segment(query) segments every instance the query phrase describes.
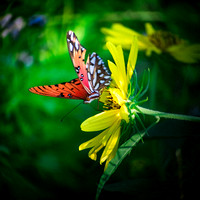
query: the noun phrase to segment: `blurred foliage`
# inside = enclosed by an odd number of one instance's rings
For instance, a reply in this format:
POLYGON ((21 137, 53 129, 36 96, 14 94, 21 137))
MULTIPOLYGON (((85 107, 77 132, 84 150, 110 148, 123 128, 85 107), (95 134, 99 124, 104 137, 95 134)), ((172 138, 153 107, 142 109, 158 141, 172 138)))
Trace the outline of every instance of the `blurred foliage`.
MULTIPOLYGON (((104 47, 104 38, 100 31, 100 27, 110 27, 113 22, 119 22, 139 32, 144 32, 144 22, 151 22, 155 28, 170 31, 194 43, 200 43, 199 14, 200 5, 198 1, 179 1, 149 0, 144 2, 139 0, 117 1, 113 0, 107 1, 98 1, 48 0, 43 2, 39 1, 16 0, 14 1, 4 1, 0 9, 1 21, 6 14, 10 13, 12 17, 7 26, 0 28, 0 82, 1 86, 0 131, 0 188, 1 196, 7 199, 59 199, 62 195, 66 198, 76 198, 84 196, 88 199, 94 199, 98 181, 103 171, 103 166, 99 166, 98 162, 91 161, 87 156, 87 150, 79 152, 78 147, 81 143, 91 138, 95 133, 81 133, 80 126, 83 120, 99 112, 97 102, 87 105, 82 104, 61 121, 62 117, 80 102, 78 101, 53 98, 31 94, 27 89, 33 86, 48 84, 54 84, 70 80, 76 77, 76 74, 67 51, 66 34, 67 30, 73 30, 76 34, 88 53, 96 52, 105 60, 113 58, 104 47), (20 30, 13 25, 19 16, 24 20, 25 25, 20 30), (2 36, 2 32, 9 29, 7 36, 2 36)), ((164 120, 158 126, 154 127, 144 139, 144 143, 139 144, 125 160, 105 187, 100 199, 107 199, 111 197, 117 199, 123 198, 140 199, 192 199, 198 192, 196 183, 199 179, 199 171, 197 163, 200 151, 199 138, 199 127, 198 123, 164 120)), ((140 75, 146 67, 151 69, 151 83, 149 91, 149 101, 146 105, 158 110, 183 114, 200 115, 200 95, 199 91, 200 81, 200 64, 191 65, 179 63, 166 55, 155 55, 150 58, 145 57, 144 53, 140 52, 138 58, 136 69, 140 75)))

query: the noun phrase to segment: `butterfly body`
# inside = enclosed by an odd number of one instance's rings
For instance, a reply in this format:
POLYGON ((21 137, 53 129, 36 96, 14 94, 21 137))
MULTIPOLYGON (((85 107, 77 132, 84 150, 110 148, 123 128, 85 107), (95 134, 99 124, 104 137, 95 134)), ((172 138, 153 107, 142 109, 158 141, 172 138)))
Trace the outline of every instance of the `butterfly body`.
POLYGON ((95 99, 99 98, 102 89, 110 84, 110 75, 107 69, 104 65, 103 60, 95 53, 89 54, 89 55, 85 64, 85 59, 86 49, 81 45, 76 36, 74 32, 68 30, 67 37, 67 43, 70 56, 76 72, 79 78, 74 79, 69 82, 59 83, 61 84, 50 85, 38 86, 30 88, 29 91, 40 95, 47 96, 63 98, 72 99, 82 99, 85 103, 89 103, 95 99))

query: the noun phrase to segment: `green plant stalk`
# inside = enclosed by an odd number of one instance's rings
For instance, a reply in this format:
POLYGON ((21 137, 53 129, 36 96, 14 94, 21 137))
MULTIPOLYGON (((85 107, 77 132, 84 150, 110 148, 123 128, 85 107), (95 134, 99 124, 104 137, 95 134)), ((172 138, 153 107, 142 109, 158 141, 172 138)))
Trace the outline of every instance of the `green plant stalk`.
MULTIPOLYGON (((180 120, 195 121, 200 121, 200 117, 186 115, 178 114, 169 113, 157 111, 145 108, 138 106, 137 106, 140 111, 144 114, 160 117, 165 118, 180 120)), ((131 112, 136 112, 136 110, 134 109, 132 109, 131 112)))

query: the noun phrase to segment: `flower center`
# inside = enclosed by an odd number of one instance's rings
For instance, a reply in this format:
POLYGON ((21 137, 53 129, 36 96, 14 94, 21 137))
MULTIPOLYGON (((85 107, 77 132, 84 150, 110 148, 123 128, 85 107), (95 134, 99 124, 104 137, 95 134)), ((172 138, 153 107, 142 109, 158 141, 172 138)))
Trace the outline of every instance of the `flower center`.
POLYGON ((120 109, 121 106, 115 101, 114 100, 112 96, 110 95, 108 96, 107 96, 105 101, 104 104, 103 108, 110 110, 111 109, 120 109))
POLYGON ((180 44, 182 42, 180 38, 177 36, 169 32, 166 32, 164 31, 159 30, 157 31, 151 35, 148 36, 149 39, 155 46, 163 51, 166 51, 167 48, 171 46, 180 44))

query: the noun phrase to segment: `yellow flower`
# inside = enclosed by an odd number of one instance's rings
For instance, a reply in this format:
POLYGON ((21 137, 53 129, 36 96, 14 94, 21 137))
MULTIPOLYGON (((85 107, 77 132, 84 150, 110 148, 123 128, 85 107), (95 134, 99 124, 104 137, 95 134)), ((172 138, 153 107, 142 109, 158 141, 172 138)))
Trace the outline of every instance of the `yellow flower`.
POLYGON ((200 44, 190 44, 184 40, 173 34, 172 33, 160 30, 155 30, 151 24, 146 22, 145 27, 146 31, 146 35, 143 35, 135 31, 120 24, 116 23, 112 25, 111 29, 105 28, 101 28, 102 32, 106 35, 106 41, 109 41, 117 45, 121 44, 123 48, 130 49, 134 35, 138 37, 138 41, 139 49, 144 51, 145 49, 147 57, 151 55, 152 51, 157 53, 158 54, 165 52, 169 53, 172 56, 177 60, 181 62, 188 63, 197 63, 200 59, 200 44))
POLYGON ((109 162, 115 156, 118 146, 120 138, 121 128, 121 121, 123 120, 127 123, 129 123, 129 113, 125 103, 130 102, 129 98, 128 89, 130 82, 135 66, 137 58, 138 46, 137 40, 135 37, 132 42, 133 42, 130 52, 127 66, 127 70, 126 70, 122 48, 121 46, 115 46, 108 41, 107 46, 114 59, 115 63, 108 61, 108 63, 111 73, 111 77, 113 81, 109 89, 105 89, 99 101, 105 102, 105 107, 110 109, 96 115, 85 120, 81 125, 81 129, 88 132, 93 131, 98 131, 102 130, 104 131, 92 139, 84 143, 79 146, 79 151, 88 148, 92 148, 89 152, 89 157, 94 160, 98 159, 97 158, 97 152, 101 150, 104 146, 105 147, 101 156, 100 160, 100 164, 106 161, 105 168, 106 169, 109 162))

